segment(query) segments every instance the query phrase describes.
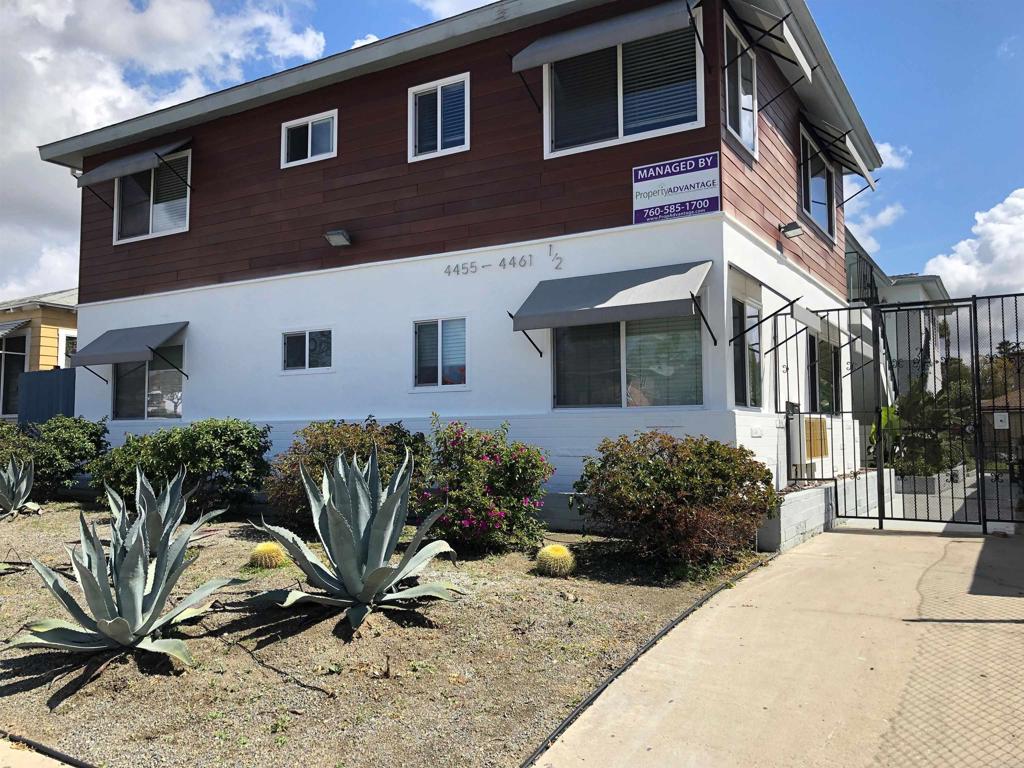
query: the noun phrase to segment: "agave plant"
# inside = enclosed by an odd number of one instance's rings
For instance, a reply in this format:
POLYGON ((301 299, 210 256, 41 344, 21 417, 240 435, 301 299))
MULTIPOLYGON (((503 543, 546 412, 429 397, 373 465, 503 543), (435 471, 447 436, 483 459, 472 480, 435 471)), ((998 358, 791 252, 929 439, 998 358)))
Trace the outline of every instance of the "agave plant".
POLYGON ((23 510, 39 511, 38 505, 28 502, 34 481, 34 462, 31 458, 26 462, 18 461, 12 456, 6 469, 0 464, 0 518, 12 516, 23 510))
POLYGON ((172 591, 184 571, 196 558, 185 560, 188 545, 195 531, 207 521, 224 511, 220 510, 205 515, 171 541, 171 529, 165 529, 157 545, 155 561, 151 563, 145 518, 140 516, 127 530, 121 542, 116 524, 112 526, 112 539, 109 564, 94 522, 90 527, 80 513, 80 547, 68 550, 76 580, 84 596, 84 606, 70 592, 67 584, 59 574, 36 560, 31 563, 50 590, 71 616, 75 623, 57 619, 49 619, 26 626, 26 630, 11 640, 7 647, 44 648, 90 653, 114 649, 138 649, 166 654, 192 666, 193 659, 182 640, 161 637, 161 632, 170 626, 201 614, 206 608, 196 606, 222 586, 240 582, 232 579, 216 579, 209 581, 180 601, 167 614, 163 612, 172 591))
MULTIPOLYGON (((152 486, 137 464, 136 510, 138 517, 143 520, 150 553, 154 555, 158 552, 161 540, 166 537, 169 539, 184 517, 188 501, 198 489, 198 485, 183 494, 182 489, 185 477, 185 470, 181 469, 161 491, 159 495, 155 493, 152 486)), ((125 503, 121 496, 108 485, 105 489, 114 520, 115 537, 123 547, 130 525, 130 516, 125 503)))
POLYGON ((436 555, 455 552, 446 541, 436 541, 419 549, 427 533, 441 513, 440 509, 418 528, 397 567, 388 565, 407 519, 412 460, 408 449, 402 467, 395 472, 386 488, 382 487, 375 446, 367 464, 361 468, 356 457, 349 463, 342 454, 337 457, 333 473, 325 467, 321 484, 316 483, 303 465, 300 471, 311 508, 314 525, 328 560, 325 565, 293 532, 263 522, 259 528, 280 543, 304 573, 310 585, 322 591, 317 593, 294 590, 285 593, 282 608, 304 602, 313 602, 347 609, 347 620, 356 629, 374 608, 404 608, 403 602, 433 598, 454 600, 453 592, 462 591, 449 584, 437 582, 410 586, 405 583, 420 573, 436 555))

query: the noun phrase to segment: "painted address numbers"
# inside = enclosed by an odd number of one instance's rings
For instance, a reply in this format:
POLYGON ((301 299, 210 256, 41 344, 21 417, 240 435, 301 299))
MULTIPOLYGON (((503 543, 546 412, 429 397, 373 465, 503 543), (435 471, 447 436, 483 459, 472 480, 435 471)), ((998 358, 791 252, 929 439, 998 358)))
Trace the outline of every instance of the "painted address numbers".
MULTIPOLYGON (((477 260, 451 263, 445 266, 444 271, 445 276, 469 276, 488 271, 511 271, 531 268, 535 266, 535 258, 532 253, 517 256, 503 257, 495 262, 482 262, 477 260)), ((550 262, 553 270, 561 270, 563 261, 562 257, 552 251, 550 255, 550 262)))

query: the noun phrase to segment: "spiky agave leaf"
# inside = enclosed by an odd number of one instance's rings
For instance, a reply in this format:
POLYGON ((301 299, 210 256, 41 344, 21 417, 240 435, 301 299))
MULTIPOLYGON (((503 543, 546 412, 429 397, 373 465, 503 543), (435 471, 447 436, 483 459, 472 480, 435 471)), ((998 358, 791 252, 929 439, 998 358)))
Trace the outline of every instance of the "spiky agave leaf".
POLYGON ((12 455, 5 469, 1 464, 0 467, 0 511, 4 516, 17 513, 27 506, 34 481, 34 460, 30 459, 26 462, 17 461, 12 455))

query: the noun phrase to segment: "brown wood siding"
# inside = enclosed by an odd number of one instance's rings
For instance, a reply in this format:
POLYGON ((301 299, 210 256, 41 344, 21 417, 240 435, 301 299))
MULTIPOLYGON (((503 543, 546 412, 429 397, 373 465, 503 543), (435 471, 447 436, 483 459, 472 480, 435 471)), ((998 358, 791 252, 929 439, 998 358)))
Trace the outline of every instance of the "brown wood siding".
MULTIPOLYGON (((80 300, 86 302, 264 276, 507 243, 630 224, 632 166, 717 150, 720 143, 719 107, 720 67, 705 67, 705 128, 544 161, 542 118, 519 77, 511 72, 509 57, 540 36, 653 4, 650 0, 622 0, 617 3, 379 73, 372 74, 194 127, 189 232, 113 246, 112 213, 95 195, 82 194, 80 300), (407 161, 407 92, 410 87, 467 71, 471 73, 470 151, 413 163, 407 161), (335 108, 339 108, 338 157, 287 169, 280 169, 280 123, 335 108), (322 238, 326 229, 347 228, 354 245, 332 248, 322 238)), ((721 35, 717 0, 705 4, 704 39, 712 48, 721 35)), ((87 170, 113 157, 160 143, 152 142, 87 159, 87 170)), ((525 72, 525 80, 539 102, 543 94, 541 69, 525 72)), ((113 202, 113 182, 94 188, 101 197, 113 202)))
MULTIPOLYGON (((758 159, 754 159, 726 127, 724 81, 719 113, 722 130, 722 208, 784 252, 788 258, 845 297, 846 291, 844 220, 842 207, 836 210, 834 242, 818 228, 804 212, 800 201, 798 176, 800 123, 800 106, 798 98, 790 91, 773 102, 758 117, 758 159), (791 240, 780 236, 778 226, 796 220, 804 225, 805 235, 791 240)), ((786 80, 770 55, 763 51, 757 51, 757 88, 758 104, 766 104, 787 86, 786 80)), ((837 165, 835 197, 837 205, 843 198, 842 170, 837 165)))

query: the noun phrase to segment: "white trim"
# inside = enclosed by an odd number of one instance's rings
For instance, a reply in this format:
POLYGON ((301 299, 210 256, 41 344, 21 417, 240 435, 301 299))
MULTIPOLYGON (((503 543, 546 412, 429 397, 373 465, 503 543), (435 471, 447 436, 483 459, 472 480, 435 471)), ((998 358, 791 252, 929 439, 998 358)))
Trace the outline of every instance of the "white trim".
POLYGON ((281 123, 280 167, 283 169, 337 157, 338 153, 338 108, 281 123), (288 129, 304 124, 309 126, 307 133, 307 157, 303 159, 289 162, 287 158, 287 135, 288 129), (312 123, 321 121, 329 118, 332 122, 332 148, 330 152, 312 155, 312 123))
MULTIPOLYGON (((635 134, 624 135, 623 82, 622 43, 616 46, 617 52, 618 124, 618 137, 611 139, 559 150, 552 149, 554 107, 552 102, 553 96, 551 85, 550 63, 543 65, 543 159, 551 159, 620 145, 683 132, 705 127, 705 95, 704 58, 703 51, 695 42, 696 99, 697 113, 696 120, 692 122, 635 134)), ((698 9, 694 13, 697 34, 703 34, 702 9, 698 9)))
POLYGON ((58 328, 58 367, 64 369, 67 356, 66 348, 67 344, 67 338, 73 336, 77 339, 77 329, 71 328, 58 328))
MULTIPOLYGON (((756 160, 759 160, 759 129, 757 56, 753 47, 742 54, 751 60, 753 68, 753 146, 748 146, 742 137, 731 125, 729 119, 729 71, 723 72, 724 100, 725 112, 726 116, 725 123, 727 131, 737 140, 740 146, 756 160)), ((737 39, 739 47, 749 44, 732 20, 728 12, 723 12, 724 24, 723 38, 724 42, 723 53, 728 51, 728 34, 733 34, 737 39)), ((743 57, 733 62, 731 66, 738 66, 743 57)), ((742 113, 742 92, 740 98, 740 109, 742 113)))
POLYGON ((470 150, 470 73, 466 72, 461 74, 408 88, 407 149, 407 160, 411 163, 470 150), (441 149, 443 123, 442 101, 440 93, 442 87, 460 82, 464 84, 464 143, 458 146, 441 149), (432 91, 437 91, 437 150, 416 154, 416 109, 415 100, 417 96, 432 91))
POLYGON ((821 149, 802 123, 799 127, 800 135, 800 144, 798 148, 798 172, 799 195, 802 213, 806 215, 809 222, 825 237, 833 243, 836 242, 837 207, 836 202, 835 185, 837 177, 834 166, 826 152, 821 149), (831 209, 829 218, 832 225, 832 233, 823 227, 815 220, 811 209, 807 207, 807 202, 804 198, 804 173, 808 171, 804 164, 803 151, 803 140, 808 142, 823 162, 831 179, 828 185, 828 194, 831 209))
POLYGON ((282 346, 280 350, 281 356, 279 374, 285 376, 325 374, 335 372, 335 351, 334 340, 336 335, 334 327, 329 325, 314 326, 285 329, 280 331, 280 338, 282 346), (329 332, 331 339, 331 365, 326 367, 319 367, 313 368, 309 367, 309 334, 315 332, 325 332, 329 332), (285 368, 285 337, 300 334, 305 334, 305 366, 301 368, 285 368))
POLYGON ((447 315, 412 319, 413 332, 412 337, 412 364, 410 393, 449 391, 470 391, 470 322, 468 313, 456 313, 447 315), (465 381, 463 384, 443 384, 443 321, 464 320, 465 381), (438 359, 438 383, 434 385, 420 385, 416 383, 417 360, 416 329, 418 324, 436 323, 438 335, 437 347, 438 359))
POLYGON ((156 169, 150 169, 149 228, 149 234, 120 239, 118 238, 120 202, 120 185, 121 177, 115 178, 113 222, 113 244, 118 245, 187 232, 190 226, 191 178, 192 164, 191 160, 192 150, 188 149, 165 156, 163 160, 168 161, 184 156, 189 158, 188 167, 186 175, 186 190, 185 223, 183 227, 178 229, 161 231, 156 233, 152 232, 152 220, 154 201, 153 188, 156 169))

